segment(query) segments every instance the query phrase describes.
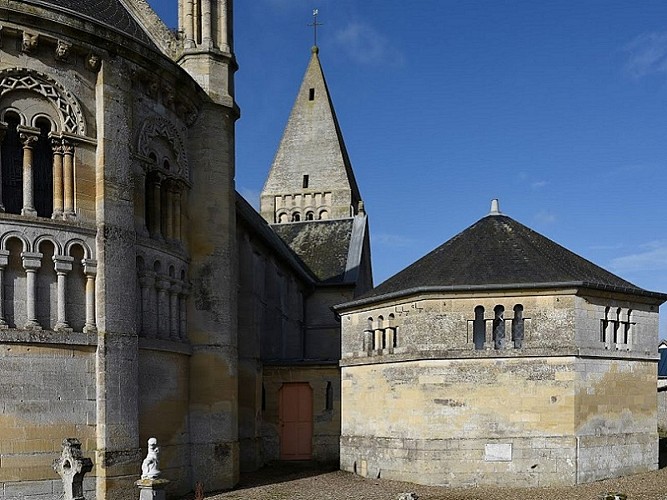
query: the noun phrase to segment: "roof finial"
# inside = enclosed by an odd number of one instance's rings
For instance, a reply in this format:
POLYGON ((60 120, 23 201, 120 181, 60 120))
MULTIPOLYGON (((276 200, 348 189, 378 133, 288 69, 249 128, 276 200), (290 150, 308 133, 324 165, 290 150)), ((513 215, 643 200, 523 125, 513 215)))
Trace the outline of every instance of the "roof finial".
POLYGON ((317 18, 319 11, 318 9, 314 9, 312 13, 313 17, 313 23, 307 25, 312 26, 314 30, 314 43, 312 48, 312 52, 316 53, 318 52, 317 39, 317 27, 323 25, 322 23, 318 23, 317 18))
POLYGON ((488 215, 501 215, 501 213, 499 207, 499 200, 494 198, 491 202, 491 209, 488 215))

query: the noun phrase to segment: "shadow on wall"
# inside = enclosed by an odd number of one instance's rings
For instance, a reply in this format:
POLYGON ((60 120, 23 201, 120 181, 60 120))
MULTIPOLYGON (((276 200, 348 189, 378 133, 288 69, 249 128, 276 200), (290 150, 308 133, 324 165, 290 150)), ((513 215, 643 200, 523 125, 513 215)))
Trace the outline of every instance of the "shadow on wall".
POLYGON ((663 431, 659 431, 659 468, 661 469, 667 466, 667 434, 663 431))

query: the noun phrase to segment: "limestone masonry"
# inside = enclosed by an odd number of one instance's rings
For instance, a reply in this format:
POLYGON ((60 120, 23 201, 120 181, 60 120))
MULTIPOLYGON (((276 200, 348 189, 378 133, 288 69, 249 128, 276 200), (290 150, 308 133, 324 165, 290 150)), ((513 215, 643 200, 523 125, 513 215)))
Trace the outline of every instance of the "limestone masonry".
POLYGON ((159 441, 159 480, 149 474, 158 468, 156 442, 152 440, 141 494, 146 497, 165 487, 168 498, 184 495, 201 483, 209 491, 235 487, 241 471, 252 471, 273 460, 314 460, 338 463, 357 474, 439 484, 573 484, 657 467, 656 358, 658 307, 667 296, 640 289, 578 257, 497 212, 377 288, 373 288, 368 219, 324 77, 317 47, 312 48, 307 68, 261 197, 259 214, 235 191, 234 128, 240 113, 235 101, 232 0, 179 0, 179 31, 169 31, 144 0, 0 0, 0 499, 57 500, 68 487, 71 495, 100 500, 136 499, 149 438, 159 441), (76 457, 77 470, 68 470, 66 459, 54 470, 53 462, 60 457, 76 457))

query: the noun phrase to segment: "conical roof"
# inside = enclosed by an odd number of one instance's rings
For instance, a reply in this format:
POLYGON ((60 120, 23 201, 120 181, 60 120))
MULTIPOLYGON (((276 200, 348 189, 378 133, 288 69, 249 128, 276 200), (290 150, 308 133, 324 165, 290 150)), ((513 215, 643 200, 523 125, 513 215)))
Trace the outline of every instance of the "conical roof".
POLYGON ((492 212, 405 269, 387 280, 360 298, 359 302, 379 297, 402 295, 421 290, 477 290, 547 288, 554 287, 583 287, 623 292, 665 299, 667 295, 646 291, 579 256, 558 244, 507 216, 492 212))
POLYGON ((350 217, 350 207, 356 207, 360 199, 358 188, 322 69, 317 47, 313 47, 310 60, 268 176, 262 191, 262 215, 272 222, 273 209, 273 196, 328 192, 334 193, 332 204, 333 217, 338 218, 337 213, 350 217))
POLYGON ((44 5, 57 8, 58 10, 67 11, 71 14, 81 17, 88 18, 126 34, 137 40, 142 42, 156 49, 158 49, 145 31, 129 12, 120 0, 23 0, 23 2, 38 5, 44 5))

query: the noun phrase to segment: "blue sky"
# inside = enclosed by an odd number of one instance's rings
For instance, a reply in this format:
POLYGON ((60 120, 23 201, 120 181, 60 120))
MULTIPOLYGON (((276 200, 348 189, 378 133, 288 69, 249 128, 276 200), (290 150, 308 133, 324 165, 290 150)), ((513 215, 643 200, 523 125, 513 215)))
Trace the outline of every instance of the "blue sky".
MULTIPOLYGON (((312 43, 311 10, 318 7, 320 58, 370 220, 375 280, 378 284, 487 214, 491 198, 500 198, 500 210, 573 251, 646 289, 667 292, 667 17, 667 1, 561 0, 554 2, 480 0, 465 1, 427 0, 408 2, 393 0, 242 0, 235 3, 235 50, 240 67, 236 77, 237 99, 243 115, 237 124, 237 189, 255 205, 307 64, 312 43)), ((170 27, 176 25, 177 0, 148 0, 170 27)), ((667 338, 667 318, 662 317, 660 337, 667 338)))

